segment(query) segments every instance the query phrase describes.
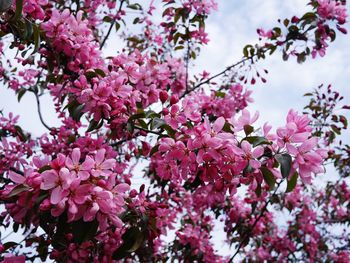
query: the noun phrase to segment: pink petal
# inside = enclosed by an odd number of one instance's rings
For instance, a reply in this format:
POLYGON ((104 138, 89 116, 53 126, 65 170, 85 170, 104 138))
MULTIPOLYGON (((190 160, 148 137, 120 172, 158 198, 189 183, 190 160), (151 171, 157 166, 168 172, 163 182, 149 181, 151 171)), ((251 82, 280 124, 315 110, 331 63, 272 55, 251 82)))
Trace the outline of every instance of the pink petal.
POLYGON ((62 186, 64 189, 68 189, 73 180, 73 178, 70 171, 66 168, 62 168, 59 173, 60 180, 62 181, 62 186))
POLYGON ((241 146, 242 150, 246 153, 250 153, 251 151, 251 146, 247 141, 243 141, 241 144, 241 146))
POLYGON ((225 118, 221 117, 220 117, 214 122, 213 126, 213 130, 218 133, 219 132, 221 131, 225 123, 225 118))
POLYGON ((73 163, 76 164, 78 164, 80 160, 81 152, 80 154, 80 149, 78 148, 74 148, 71 155, 73 163))
POLYGON ((299 154, 298 153, 298 150, 297 149, 294 145, 290 144, 287 144, 286 146, 289 153, 295 155, 299 154))
POLYGON ((79 171, 77 176, 78 176, 79 179, 83 181, 89 179, 90 177, 90 173, 86 171, 79 171))
POLYGON ((256 169, 257 169, 261 167, 261 163, 259 161, 252 159, 253 160, 249 160, 251 161, 249 162, 251 166, 252 167, 256 169))
POLYGON ((58 180, 58 176, 56 171, 52 170, 49 170, 44 172, 43 171, 42 176, 43 180, 40 187, 43 190, 48 190, 54 188, 57 184, 58 180))
POLYGON ((95 217, 96 213, 99 211, 99 207, 97 203, 95 201, 90 208, 86 210, 86 211, 83 218, 85 222, 86 221, 92 221, 95 217))
POLYGON ((307 140, 310 134, 309 132, 306 132, 302 133, 298 133, 291 136, 291 142, 298 143, 299 143, 303 142, 307 140))
POLYGON ((119 184, 114 188, 116 192, 120 193, 124 193, 130 189, 130 186, 129 185, 125 183, 120 183, 122 184, 119 184))
POLYGON ((23 184, 25 181, 25 177, 21 175, 11 171, 9 173, 9 178, 14 182, 19 184, 23 184))
POLYGON ((101 166, 101 169, 107 170, 108 169, 112 169, 114 166, 116 162, 114 159, 109 159, 105 161, 101 164, 100 168, 101 166))
POLYGON ((105 213, 110 213, 112 210, 112 204, 108 201, 110 200, 100 199, 98 200, 98 204, 99 206, 101 211, 105 213))
POLYGON ((92 158, 89 156, 87 156, 85 160, 82 164, 81 166, 81 170, 90 170, 94 167, 95 163, 93 159, 94 158, 92 158))
POLYGON ((75 169, 74 163, 73 162, 71 158, 67 157, 65 161, 65 166, 72 170, 75 169))
POLYGON ((253 156, 255 158, 257 158, 263 155, 264 153, 264 148, 261 146, 256 147, 253 151, 252 157, 253 156))
POLYGON ((105 149, 101 149, 99 150, 98 150, 95 156, 95 161, 97 165, 101 164, 103 161, 105 157, 105 153, 106 151, 105 149))
POLYGON ((123 206, 125 203, 124 199, 120 196, 116 195, 118 196, 115 196, 114 201, 118 206, 123 206))
POLYGON ((59 203, 63 197, 63 189, 61 187, 58 187, 54 188, 51 194, 50 198, 50 202, 55 205, 59 203))

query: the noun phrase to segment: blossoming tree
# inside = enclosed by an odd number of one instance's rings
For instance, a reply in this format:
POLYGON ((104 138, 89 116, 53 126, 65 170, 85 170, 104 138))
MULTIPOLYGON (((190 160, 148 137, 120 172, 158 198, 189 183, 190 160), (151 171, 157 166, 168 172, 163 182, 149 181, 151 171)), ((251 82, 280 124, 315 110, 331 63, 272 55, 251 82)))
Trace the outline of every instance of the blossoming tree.
POLYGON ((242 59, 218 73, 189 74, 189 67, 209 40, 205 28, 206 18, 218 7, 214 0, 170 0, 148 1, 121 0, 71 1, 45 0, 1 0, 0 5, 1 66, 0 80, 20 101, 23 96, 34 96, 37 103, 37 113, 47 133, 35 138, 17 124, 18 118, 14 113, 0 116, 0 196, 3 212, 0 217, 1 231, 10 229, 23 235, 22 241, 1 236, 0 257, 3 262, 20 262, 51 259, 60 262, 112 262, 120 260, 148 262, 165 262, 172 259, 183 262, 286 261, 323 261, 350 262, 350 242, 347 227, 350 221, 349 207, 350 187, 345 178, 349 175, 349 146, 341 143, 337 138, 347 127, 347 119, 335 110, 339 106, 346 110, 350 107, 342 104, 342 96, 330 87, 319 87, 309 94, 310 102, 303 115, 292 108, 286 117, 285 126, 274 129, 267 123, 261 128, 254 125, 260 114, 247 111, 251 92, 244 85, 268 81, 261 72, 252 71, 251 65, 275 52, 281 52, 283 60, 295 59, 302 64, 308 57, 325 56, 328 45, 335 40, 337 33, 346 33, 346 0, 312 0, 307 3, 310 11, 299 17, 281 20, 279 25, 270 30, 258 29, 262 44, 243 47, 242 59), (219 220, 233 251, 230 255, 222 255, 214 249, 211 239, 213 227, 219 220), (40 101, 42 94, 50 94, 60 123, 58 127, 51 127, 44 120, 40 101), (325 161, 334 163, 339 177, 336 183, 329 183, 320 189, 313 184, 315 177, 324 172, 325 161), (106 57, 102 51, 110 35, 116 31, 125 47, 113 56, 106 57), (144 185, 136 189, 133 183, 140 160, 145 160, 144 185), (276 219, 279 213, 289 213, 288 228, 281 228, 276 219), (344 231, 338 235, 331 230, 340 225, 344 231), (170 231, 174 232, 173 240, 164 240, 170 231))

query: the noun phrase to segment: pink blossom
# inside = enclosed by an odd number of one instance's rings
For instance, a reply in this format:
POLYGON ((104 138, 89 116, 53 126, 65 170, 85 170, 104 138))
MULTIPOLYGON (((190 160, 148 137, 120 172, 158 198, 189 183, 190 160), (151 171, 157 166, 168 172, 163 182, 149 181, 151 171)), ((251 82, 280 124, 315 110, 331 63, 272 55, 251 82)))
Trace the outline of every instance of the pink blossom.
POLYGON ((94 161, 90 156, 86 156, 86 157, 83 163, 80 163, 81 153, 79 148, 74 148, 72 152, 71 157, 67 157, 65 161, 65 164, 68 169, 77 175, 77 177, 81 180, 87 180, 90 176, 90 171, 94 165, 94 161))
POLYGON ((67 196, 70 185, 75 177, 75 175, 71 173, 70 172, 67 168, 63 168, 58 172, 54 170, 49 170, 42 173, 42 176, 43 180, 41 184, 40 188, 44 190, 50 190, 52 189, 51 193, 50 200, 52 204, 58 204, 62 199, 62 198, 67 196))

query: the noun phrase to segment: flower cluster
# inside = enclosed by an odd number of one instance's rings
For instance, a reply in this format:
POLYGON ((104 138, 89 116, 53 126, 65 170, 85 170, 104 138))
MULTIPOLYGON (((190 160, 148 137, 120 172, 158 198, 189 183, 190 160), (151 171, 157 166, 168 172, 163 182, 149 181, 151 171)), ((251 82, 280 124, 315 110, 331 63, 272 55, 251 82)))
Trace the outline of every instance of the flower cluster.
POLYGON ((345 5, 340 1, 328 0, 317 0, 317 1, 319 5, 317 8, 317 12, 320 16, 322 18, 326 20, 333 20, 333 19, 337 20, 339 24, 344 24, 346 21, 347 16, 346 9, 345 5))
MULTIPOLYGON (((67 9, 66 9, 61 12, 53 8, 52 14, 49 20, 41 24, 41 27, 50 41, 55 53, 63 53, 67 59, 67 67, 70 71, 75 72, 85 71, 91 68, 100 68, 104 66, 98 46, 96 42, 86 20, 83 20, 83 12, 79 11, 76 17, 67 9)), ((49 49, 40 51, 47 56, 52 56, 49 49)))
POLYGON ((165 103, 170 92, 176 97, 183 92, 185 88, 185 75, 183 63, 176 59, 170 58, 165 63, 159 63, 148 56, 136 51, 128 55, 124 54, 114 57, 108 67, 110 71, 106 77, 95 77, 89 81, 85 75, 80 76, 79 79, 75 80, 72 86, 68 86, 62 93, 62 85, 50 85, 51 93, 58 97, 67 93, 72 94, 77 98, 78 102, 84 105, 84 112, 91 113, 96 121, 103 119, 110 120, 110 126, 116 130, 122 129, 131 115, 136 113, 138 105, 142 105, 142 107, 147 107, 161 100, 165 103), (169 87, 169 91, 165 90, 169 87), (164 100, 164 93, 166 96, 164 100))
POLYGON ((23 6, 23 12, 30 17, 34 19, 43 20, 44 20, 45 16, 45 12, 43 8, 44 7, 48 5, 49 1, 47 0, 25 0, 23 6))
MULTIPOLYGON (((198 175, 203 182, 214 182, 218 191, 222 192, 222 190, 244 181, 249 174, 260 174, 259 168, 264 165, 273 172, 277 178, 282 177, 273 166, 278 156, 284 153, 288 153, 294 158, 289 174, 282 176, 288 176, 298 171, 304 183, 310 183, 312 174, 323 172, 322 163, 326 156, 326 151, 317 148, 317 139, 311 137, 311 131, 310 120, 305 115, 299 115, 292 110, 288 113, 286 126, 277 129, 277 134, 269 134, 271 127, 264 125, 264 131, 265 141, 260 141, 266 144, 255 146, 253 140, 257 138, 247 136, 244 140, 239 140, 237 134, 249 128, 257 119, 258 115, 251 116, 247 110, 243 110, 241 115, 234 117, 227 122, 222 116, 211 125, 206 118, 202 124, 198 120, 192 129, 182 127, 183 133, 182 140, 175 140, 171 138, 161 138, 159 145, 159 152, 152 156, 153 166, 158 176, 164 180, 170 180, 175 183, 181 183, 188 180, 193 182, 198 175), (225 123, 233 128, 233 130, 223 130, 225 123)), ((172 128, 176 128, 187 123, 185 116, 179 116, 171 111, 171 118, 166 119, 172 128)))
MULTIPOLYGON (((106 149, 100 149, 94 154, 83 157, 79 148, 74 148, 69 156, 58 154, 57 158, 50 162, 46 159, 38 163, 38 159, 33 160, 38 169, 46 169, 41 173, 35 169, 27 169, 23 176, 15 172, 9 172, 9 178, 16 184, 9 187, 6 192, 13 190, 18 185, 24 185, 30 187, 32 193, 38 193, 43 189, 46 197, 39 206, 42 211, 51 210, 51 216, 58 217, 66 211, 68 222, 76 221, 82 218, 86 222, 92 221, 96 218, 98 220, 100 229, 104 230, 111 224, 120 228, 122 223, 118 216, 123 211, 124 199, 124 194, 129 188, 128 184, 117 183, 114 171, 115 167, 115 160, 106 158, 106 149)), ((23 210, 29 208, 19 203, 23 210)), ((29 192, 24 192, 23 195, 27 196, 29 192)), ((19 200, 23 198, 20 194, 19 200)), ((24 217, 24 213, 20 214, 24 217)))
POLYGON ((311 55, 313 59, 318 55, 322 57, 325 55, 330 42, 336 38, 336 29, 345 35, 347 31, 343 26, 347 20, 347 16, 346 1, 330 0, 311 0, 309 4, 314 8, 314 12, 309 12, 300 17, 295 16, 290 19, 285 20, 284 24, 285 28, 276 27, 271 30, 258 29, 259 36, 272 41, 264 43, 263 47, 264 51, 269 51, 274 52, 278 46, 283 48, 283 58, 286 60, 290 56, 296 56, 299 63, 306 61, 306 56, 311 55), (311 23, 315 25, 311 27, 306 27, 311 23), (292 38, 295 42, 289 42, 292 38))

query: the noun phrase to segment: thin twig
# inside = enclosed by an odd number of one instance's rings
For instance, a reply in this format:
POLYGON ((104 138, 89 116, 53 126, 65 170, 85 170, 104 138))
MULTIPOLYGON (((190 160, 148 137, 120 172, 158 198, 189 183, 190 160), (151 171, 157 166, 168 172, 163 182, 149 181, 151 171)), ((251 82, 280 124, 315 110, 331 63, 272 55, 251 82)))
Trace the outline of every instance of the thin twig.
POLYGON ((141 130, 147 132, 147 133, 151 133, 157 135, 161 135, 162 133, 150 130, 137 126, 135 126, 135 129, 141 130))
POLYGON ((39 118, 44 127, 50 131, 51 131, 54 129, 49 126, 48 126, 44 120, 41 112, 41 108, 39 95, 35 91, 31 90, 35 96, 37 104, 37 108, 39 116, 39 118))
POLYGON ((255 55, 245 58, 234 64, 228 67, 222 71, 207 79, 201 82, 194 86, 190 89, 186 90, 180 97, 180 99, 184 97, 198 88, 203 85, 206 84, 210 83, 210 81, 224 74, 233 68, 241 64, 242 64, 247 61, 252 59, 252 58, 256 56, 256 53, 255 55))
MULTIPOLYGON (((239 252, 243 245, 248 239, 249 238, 251 233, 254 229, 256 225, 263 216, 268 206, 271 202, 271 197, 266 203, 261 211, 259 216, 256 218, 252 226, 251 227, 246 233, 244 237, 241 241, 235 253, 230 259, 228 262, 231 263, 235 257, 239 252)), ((282 179, 278 184, 275 190, 272 195, 272 196, 275 195, 279 187, 283 181, 282 179)))
MULTIPOLYGON (((102 49, 106 42, 116 22, 116 20, 114 19, 109 28, 107 33, 102 42, 99 49, 102 50, 102 49)), ((122 8, 122 6, 125 0, 121 0, 119 8, 117 13, 121 13, 120 12, 122 8)))

